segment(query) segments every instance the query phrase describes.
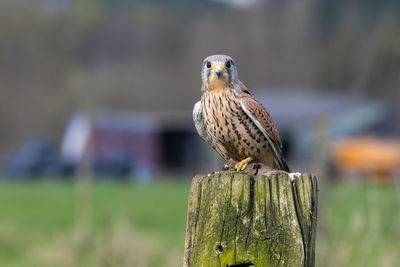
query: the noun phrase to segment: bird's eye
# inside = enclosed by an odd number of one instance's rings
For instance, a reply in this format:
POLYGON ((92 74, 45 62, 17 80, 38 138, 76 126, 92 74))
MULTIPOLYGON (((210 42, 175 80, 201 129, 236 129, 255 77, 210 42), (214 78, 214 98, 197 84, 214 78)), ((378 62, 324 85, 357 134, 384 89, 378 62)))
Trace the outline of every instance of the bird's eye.
POLYGON ((206 63, 207 68, 211 68, 211 63, 209 62, 206 63))
POLYGON ((230 69, 232 64, 231 63, 229 60, 226 64, 226 68, 230 69))

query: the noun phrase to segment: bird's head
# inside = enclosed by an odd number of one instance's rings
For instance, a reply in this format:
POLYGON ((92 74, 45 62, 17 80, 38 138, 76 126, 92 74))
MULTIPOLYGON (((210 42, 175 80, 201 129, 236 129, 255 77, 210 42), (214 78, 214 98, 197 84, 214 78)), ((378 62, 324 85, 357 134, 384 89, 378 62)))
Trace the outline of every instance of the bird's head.
POLYGON ((202 71, 201 75, 203 87, 205 90, 222 89, 228 87, 230 87, 237 82, 238 78, 237 70, 235 64, 233 60, 230 56, 224 55, 213 55, 204 59, 202 66, 202 71))

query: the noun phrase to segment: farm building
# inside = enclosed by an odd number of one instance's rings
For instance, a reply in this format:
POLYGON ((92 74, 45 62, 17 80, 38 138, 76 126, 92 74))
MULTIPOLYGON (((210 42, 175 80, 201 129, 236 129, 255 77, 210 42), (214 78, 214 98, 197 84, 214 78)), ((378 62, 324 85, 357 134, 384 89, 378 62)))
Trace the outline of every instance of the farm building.
POLYGON ((129 176, 143 179, 163 174, 183 174, 194 171, 201 171, 202 166, 201 162, 202 154, 200 147, 204 146, 201 139, 197 137, 194 127, 191 123, 191 116, 181 116, 188 113, 165 113, 161 114, 149 113, 104 111, 97 111, 91 118, 82 114, 75 114, 68 124, 62 144, 61 153, 61 158, 72 165, 78 166, 90 147, 94 173, 100 176, 129 176))

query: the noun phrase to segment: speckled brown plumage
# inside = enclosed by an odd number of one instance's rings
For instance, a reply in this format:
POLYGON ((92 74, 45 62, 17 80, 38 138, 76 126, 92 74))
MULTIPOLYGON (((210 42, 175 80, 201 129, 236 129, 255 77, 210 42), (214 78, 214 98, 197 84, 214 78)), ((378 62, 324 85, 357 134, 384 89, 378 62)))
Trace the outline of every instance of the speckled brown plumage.
POLYGON ((226 160, 233 160, 239 162, 247 158, 252 158, 253 161, 262 163, 273 168, 290 171, 284 160, 281 153, 281 140, 278 132, 269 114, 259 101, 250 94, 247 89, 237 78, 237 71, 232 59, 230 57, 222 55, 207 57, 203 63, 202 80, 202 92, 201 100, 195 106, 193 114, 196 127, 200 135, 208 143, 226 160))

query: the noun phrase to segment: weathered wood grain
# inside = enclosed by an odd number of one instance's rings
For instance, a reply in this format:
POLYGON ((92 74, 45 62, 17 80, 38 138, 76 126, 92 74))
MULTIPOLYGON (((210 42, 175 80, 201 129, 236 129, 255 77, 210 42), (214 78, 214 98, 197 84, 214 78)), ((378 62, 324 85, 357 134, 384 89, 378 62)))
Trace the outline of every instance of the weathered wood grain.
POLYGON ((255 266, 259 267, 274 266, 314 266, 315 233, 317 209, 317 185, 316 178, 311 175, 303 174, 292 183, 290 177, 285 173, 253 176, 240 172, 222 172, 214 175, 194 177, 189 196, 184 263, 184 267, 243 266, 255 266))

